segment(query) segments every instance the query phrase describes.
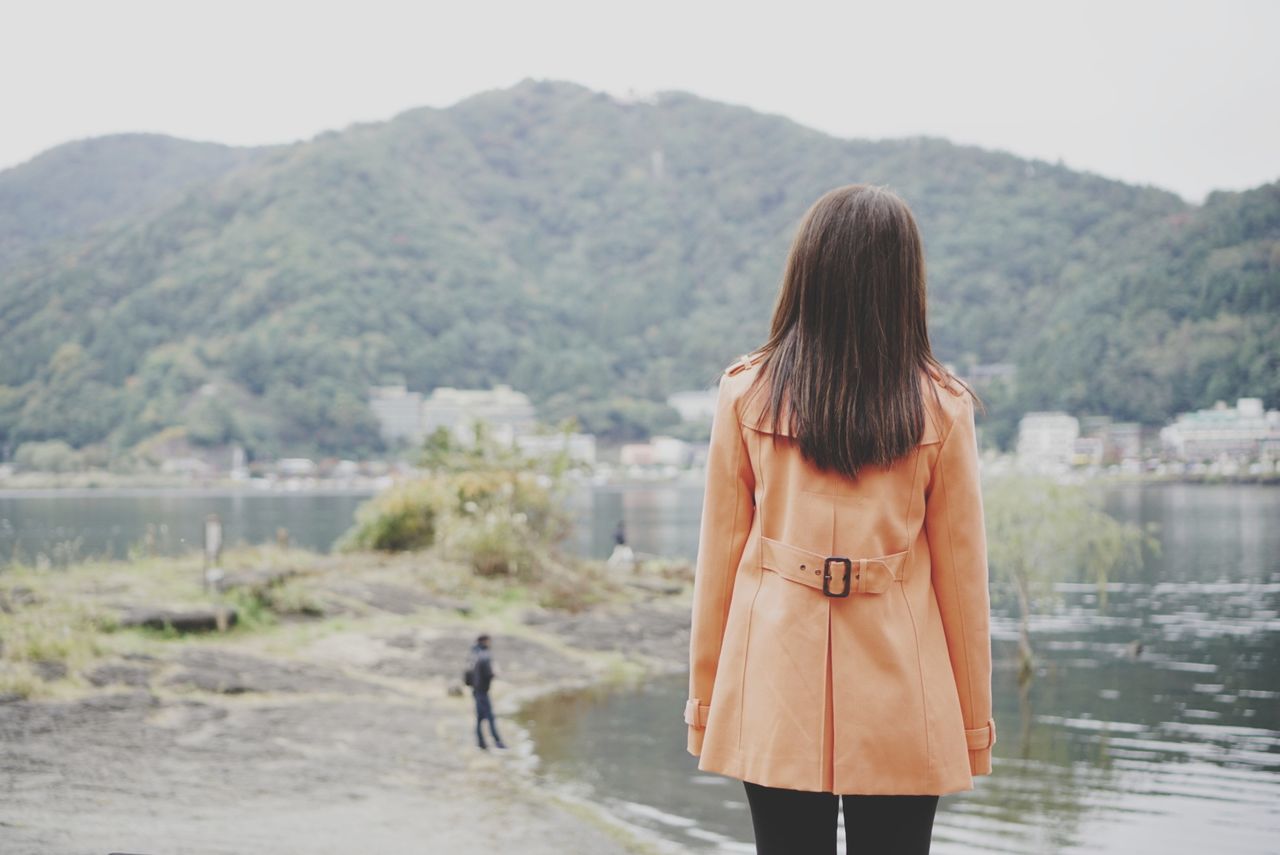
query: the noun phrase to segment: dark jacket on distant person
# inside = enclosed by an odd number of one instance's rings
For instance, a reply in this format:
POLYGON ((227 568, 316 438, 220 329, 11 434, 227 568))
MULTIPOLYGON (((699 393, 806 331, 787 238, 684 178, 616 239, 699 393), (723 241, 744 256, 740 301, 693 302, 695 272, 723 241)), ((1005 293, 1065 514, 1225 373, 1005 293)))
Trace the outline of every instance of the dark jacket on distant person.
POLYGON ((472 646, 473 666, 473 683, 472 688, 474 694, 487 694, 494 675, 490 650, 478 644, 472 646))

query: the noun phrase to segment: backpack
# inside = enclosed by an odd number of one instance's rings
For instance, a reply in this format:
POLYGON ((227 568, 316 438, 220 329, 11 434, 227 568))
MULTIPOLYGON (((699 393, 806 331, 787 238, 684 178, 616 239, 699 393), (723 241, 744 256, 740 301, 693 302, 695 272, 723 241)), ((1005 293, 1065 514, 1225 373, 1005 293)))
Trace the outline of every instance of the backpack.
POLYGON ((475 675, 476 657, 473 649, 468 655, 467 666, 463 673, 463 681, 466 686, 470 687, 474 687, 475 683, 475 675))

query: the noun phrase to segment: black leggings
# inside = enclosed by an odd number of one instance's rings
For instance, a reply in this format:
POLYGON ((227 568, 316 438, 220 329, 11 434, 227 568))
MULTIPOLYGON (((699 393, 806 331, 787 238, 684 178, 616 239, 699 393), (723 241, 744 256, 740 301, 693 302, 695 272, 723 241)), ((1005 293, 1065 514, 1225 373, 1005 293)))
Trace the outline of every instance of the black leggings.
POLYGON ((939 799, 938 795, 856 795, 774 788, 744 781, 752 818, 758 855, 834 855, 837 850, 837 809, 843 800, 848 855, 925 855, 929 852, 934 818, 939 799))

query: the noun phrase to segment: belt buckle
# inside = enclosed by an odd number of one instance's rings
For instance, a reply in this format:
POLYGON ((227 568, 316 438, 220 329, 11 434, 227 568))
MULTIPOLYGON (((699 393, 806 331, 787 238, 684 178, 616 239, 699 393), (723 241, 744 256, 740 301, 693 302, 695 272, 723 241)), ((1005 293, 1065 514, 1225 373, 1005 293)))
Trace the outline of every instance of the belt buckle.
POLYGON ((849 557, 835 556, 829 556, 824 559, 822 592, 827 596, 837 598, 846 597, 850 594, 851 583, 852 561, 849 557), (830 588, 830 582, 832 578, 831 567, 832 562, 843 563, 845 569, 843 590, 839 593, 833 593, 830 588))

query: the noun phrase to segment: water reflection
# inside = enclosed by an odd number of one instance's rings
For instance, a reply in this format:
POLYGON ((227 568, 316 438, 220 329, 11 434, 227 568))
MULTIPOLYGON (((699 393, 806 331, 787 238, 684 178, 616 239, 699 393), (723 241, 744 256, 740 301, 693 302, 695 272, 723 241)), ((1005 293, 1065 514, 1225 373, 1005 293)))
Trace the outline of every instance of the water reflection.
POLYGON ((216 512, 223 521, 225 544, 274 542, 278 527, 286 528, 292 544, 324 552, 352 524, 355 509, 370 493, 350 491, 286 493, 168 489, 112 490, 85 490, 10 491, 0 495, 0 565, 17 557, 32 562, 39 553, 60 564, 79 558, 127 558, 129 546, 142 542, 151 528, 157 553, 170 555, 201 548, 205 515, 216 512))
MULTIPOLYGON (((1099 853, 1275 853, 1280 846, 1280 489, 1257 487, 1163 485, 1112 490, 1106 508, 1119 518, 1158 526, 1163 551, 1137 570, 1110 581, 1104 610, 1092 583, 1059 584, 1060 605, 1031 623, 1040 669, 1025 696, 1016 685, 1016 618, 1012 601, 998 588, 993 591, 996 717, 1002 728, 994 753, 994 775, 978 779, 977 790, 943 797, 936 824, 934 852, 1099 853)), ((526 711, 547 775, 606 802, 619 815, 695 851, 753 851, 749 813, 739 781, 699 772, 686 750, 682 711, 687 679, 680 675, 624 691, 582 693, 548 699, 526 711)), ((658 519, 655 524, 688 534, 687 522, 658 519)), ((689 513, 687 498, 668 504, 689 513)), ((694 492, 692 515, 697 519, 700 498, 694 492)))
POLYGON ((638 552, 672 557, 693 556, 696 552, 700 520, 702 493, 701 484, 682 484, 658 485, 613 485, 582 489, 573 494, 570 507, 578 524, 573 537, 577 553, 599 558, 608 557, 614 545, 614 529, 619 520, 624 521, 629 544, 638 552))

